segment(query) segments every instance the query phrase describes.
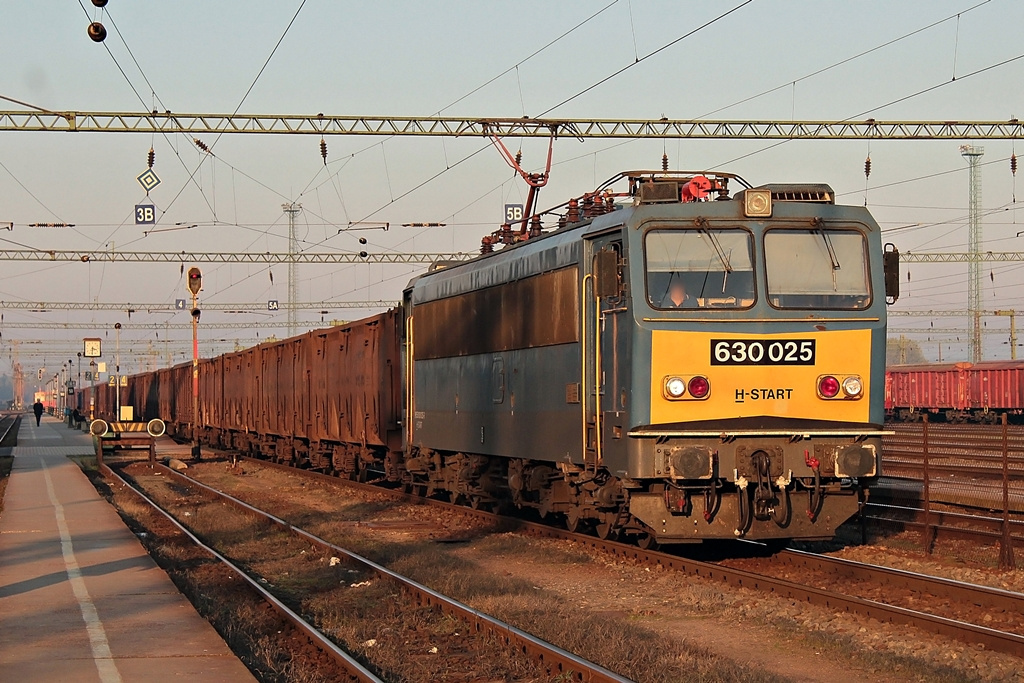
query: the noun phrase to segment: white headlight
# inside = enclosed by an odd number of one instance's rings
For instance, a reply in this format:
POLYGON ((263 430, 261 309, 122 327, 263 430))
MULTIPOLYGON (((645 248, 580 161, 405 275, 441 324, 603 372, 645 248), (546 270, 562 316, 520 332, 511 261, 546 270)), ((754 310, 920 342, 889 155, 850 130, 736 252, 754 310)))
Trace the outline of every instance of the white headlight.
POLYGON ((673 377, 666 381, 665 387, 667 395, 673 398, 679 398, 686 392, 686 383, 681 378, 673 377))
POLYGON ((843 390, 846 395, 852 397, 859 396, 863 389, 862 382, 859 377, 848 377, 842 381, 842 386, 843 390))

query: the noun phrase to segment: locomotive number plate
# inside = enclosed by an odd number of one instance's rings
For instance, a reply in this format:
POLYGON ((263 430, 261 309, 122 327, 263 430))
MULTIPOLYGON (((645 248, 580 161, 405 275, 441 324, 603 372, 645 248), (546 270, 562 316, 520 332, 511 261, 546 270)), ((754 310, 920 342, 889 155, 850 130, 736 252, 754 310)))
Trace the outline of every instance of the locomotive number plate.
POLYGON ((815 365, 815 339, 781 339, 747 340, 712 339, 710 343, 710 365, 815 365))

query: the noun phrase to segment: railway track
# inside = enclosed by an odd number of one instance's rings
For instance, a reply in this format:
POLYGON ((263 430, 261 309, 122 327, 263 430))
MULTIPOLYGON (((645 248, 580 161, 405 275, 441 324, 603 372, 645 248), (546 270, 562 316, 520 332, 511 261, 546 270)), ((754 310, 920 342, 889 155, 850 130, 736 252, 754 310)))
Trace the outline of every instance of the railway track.
POLYGON ((207 545, 173 516, 131 482, 109 467, 102 465, 101 472, 105 475, 122 483, 138 496, 144 502, 163 517, 189 539, 196 546, 216 559, 224 566, 240 578, 287 622, 301 632, 324 653, 330 657, 348 676, 348 680, 366 683, 384 683, 375 674, 363 666, 350 654, 338 646, 237 565, 213 548, 207 545))
MULTIPOLYGON (((466 623, 474 634, 496 637, 513 651, 519 652, 539 663, 549 676, 558 680, 598 683, 628 683, 628 679, 544 641, 493 617, 446 596, 347 549, 323 539, 255 506, 161 465, 156 465, 159 471, 168 476, 238 508, 286 531, 326 552, 339 556, 385 579, 395 582, 409 595, 417 606, 435 608, 444 614, 466 623)), ((314 627, 303 622, 302 630, 311 629, 325 639, 314 627)), ((289 610, 289 619, 301 618, 289 610)), ((347 657, 351 656, 332 646, 347 657)), ((170 517, 168 512, 161 510, 164 515, 170 517)), ((113 471, 104 467, 104 472, 113 471)), ((252 584, 254 579, 246 578, 252 584)))
MULTIPOLYGON (((973 480, 1001 478, 1004 447, 1002 425, 946 424, 928 424, 929 470, 931 474, 966 477, 973 480)), ((896 433, 883 437, 883 451, 882 468, 886 475, 920 479, 923 473, 924 432, 922 423, 887 423, 887 429, 896 433)), ((1024 425, 1007 425, 1005 448, 1009 472, 1016 477, 1024 476, 1024 425)))
POLYGON ((21 414, 7 414, 0 417, 0 447, 12 447, 16 445, 18 428, 21 418, 21 414))
POLYGON ((1024 651, 1024 625, 1014 622, 1024 611, 1024 594, 886 567, 796 550, 784 550, 769 558, 758 558, 752 562, 760 566, 766 565, 783 576, 801 575, 802 581, 814 581, 819 585, 842 583, 861 586, 868 592, 874 592, 888 607, 881 617, 877 612, 870 615, 886 622, 889 608, 908 609, 903 605, 918 603, 932 606, 930 612, 909 609, 907 615, 913 619, 912 624, 930 631, 961 640, 984 644, 986 648, 1020 656, 1024 651), (957 618, 933 613, 940 610, 957 618), (993 627, 1002 624, 1003 629, 993 627))
POLYGON ((986 543, 999 542, 1001 547, 1000 564, 1006 566, 1013 565, 1007 547, 1024 543, 1024 485, 1024 425, 932 424, 915 423, 895 423, 886 425, 894 433, 883 438, 882 477, 876 484, 864 512, 864 521, 888 528, 921 530, 926 548, 939 537, 986 543))
MULTIPOLYGON (((1024 657, 1024 635, 875 599, 869 599, 831 587, 821 587, 810 583, 772 575, 781 566, 813 568, 818 576, 849 576, 857 578, 849 584, 859 585, 874 581, 881 587, 897 581, 902 595, 907 593, 920 596, 919 603, 928 604, 928 596, 941 601, 955 601, 959 606, 952 609, 953 613, 970 614, 984 619, 977 605, 993 606, 1008 614, 1024 609, 1024 595, 907 572, 890 571, 885 568, 818 555, 785 551, 750 570, 720 562, 708 562, 577 533, 539 523, 515 518, 515 531, 533 536, 571 540, 601 551, 648 566, 658 566, 734 586, 756 590, 798 601, 894 624, 907 625, 964 642, 983 645, 986 649, 1024 657)), ((504 519, 501 515, 362 483, 345 480, 330 475, 263 460, 246 458, 251 462, 379 494, 385 492, 395 498, 448 508, 492 522, 504 519)))

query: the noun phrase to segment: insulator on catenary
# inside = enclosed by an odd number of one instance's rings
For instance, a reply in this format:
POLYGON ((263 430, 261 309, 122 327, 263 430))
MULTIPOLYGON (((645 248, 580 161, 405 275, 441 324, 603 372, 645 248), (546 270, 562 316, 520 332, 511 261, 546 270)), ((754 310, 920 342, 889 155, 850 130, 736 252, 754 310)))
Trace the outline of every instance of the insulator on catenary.
POLYGON ((1010 161, 1010 167, 1011 173, 1015 176, 1017 169, 1017 158, 1015 154, 1011 154, 1010 161))
POLYGON ((864 169, 865 177, 868 178, 871 172, 872 164, 870 156, 868 156, 865 161, 864 165, 864 169))
POLYGON ((149 168, 153 167, 155 160, 155 150, 151 147, 148 153, 148 157, 147 162, 149 168))
POLYGON ((88 25, 87 29, 88 37, 95 42, 103 42, 107 35, 107 31, 101 22, 93 22, 88 25))
POLYGON ((326 165, 328 152, 327 151, 327 145, 326 141, 322 138, 320 142, 320 153, 323 159, 325 165, 326 165))
POLYGON ((662 159, 662 170, 667 172, 669 167, 669 162, 668 158, 667 153, 664 153, 662 159))
POLYGON ((204 142, 197 138, 194 138, 194 143, 198 148, 207 153, 211 153, 209 148, 204 142))

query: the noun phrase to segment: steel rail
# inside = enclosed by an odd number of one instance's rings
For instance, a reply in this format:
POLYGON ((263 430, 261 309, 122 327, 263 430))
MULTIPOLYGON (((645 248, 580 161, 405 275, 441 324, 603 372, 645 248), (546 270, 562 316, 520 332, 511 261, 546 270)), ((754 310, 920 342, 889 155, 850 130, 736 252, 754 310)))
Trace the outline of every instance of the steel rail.
POLYGON ((705 119, 630 119, 451 117, 346 116, 318 114, 296 115, 190 113, 170 112, 34 111, 0 111, 0 131, 95 132, 109 133, 268 134, 461 137, 564 137, 576 139, 594 138, 767 139, 911 140, 1024 139, 1024 124, 1015 119, 954 121, 918 120, 806 120, 802 121, 705 119))
POLYGON ((20 416, 15 414, 5 415, 0 421, 0 442, 0 446, 6 441, 10 434, 20 423, 20 416))
MULTIPOLYGON (((420 605, 438 608, 444 613, 464 621, 477 633, 486 632, 502 639, 505 643, 530 656, 548 669, 548 673, 561 679, 599 683, 630 683, 628 679, 460 602, 444 595, 371 560, 295 526, 283 519, 179 472, 158 464, 160 471, 198 488, 243 510, 271 521, 293 534, 325 550, 342 555, 386 578, 394 581, 413 596, 420 605)), ((372 490, 381 491, 377 486, 372 490)))
POLYGON ((786 549, 773 556, 772 561, 795 568, 812 570, 827 573, 833 576, 873 582, 890 586, 898 586, 909 590, 926 592, 933 596, 1008 611, 1024 612, 1024 594, 949 579, 910 572, 903 570, 795 550, 786 549))
POLYGON ((106 465, 100 465, 100 469, 103 474, 116 478, 163 516, 190 539, 195 545, 214 557, 226 567, 248 583, 251 587, 286 620, 302 632, 318 647, 327 654, 355 680, 370 683, 384 683, 381 679, 363 666, 351 655, 337 645, 261 585, 247 573, 213 548, 207 545, 169 513, 125 478, 106 465))
MULTIPOLYGON (((933 509, 929 513, 931 520, 927 526, 945 537, 976 542, 998 542, 1002 537, 1002 520, 998 518, 933 509)), ((865 511, 874 514, 865 514, 864 519, 875 524, 896 527, 902 529, 908 528, 925 529, 924 513, 923 509, 885 503, 870 502, 865 505, 865 511)), ((1024 521, 1011 520, 1011 541, 1015 547, 1024 546, 1024 521)))
MULTIPOLYGON (((946 636, 965 642, 982 644, 988 649, 1024 657, 1024 636, 972 624, 896 606, 825 590, 714 563, 706 562, 576 533, 542 524, 515 519, 515 530, 535 536, 569 540, 646 565, 660 566, 694 576, 706 578, 740 588, 748 588, 815 605, 895 624, 914 626, 928 632, 946 636)), ((388 489, 246 456, 249 461, 308 476, 318 476, 353 488, 380 493, 388 489)), ((496 514, 395 491, 389 491, 394 497, 456 510, 465 514, 492 521, 514 521, 496 514)))

